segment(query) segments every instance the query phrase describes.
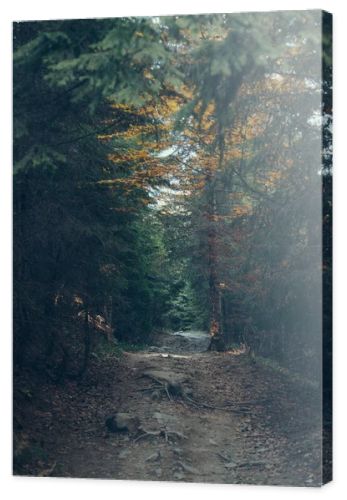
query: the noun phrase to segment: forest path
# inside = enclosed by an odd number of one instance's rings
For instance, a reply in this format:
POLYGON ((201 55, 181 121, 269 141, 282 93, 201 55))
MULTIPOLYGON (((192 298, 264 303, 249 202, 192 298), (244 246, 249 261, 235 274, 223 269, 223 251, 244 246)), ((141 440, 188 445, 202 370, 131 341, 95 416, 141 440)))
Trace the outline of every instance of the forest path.
POLYGON ((36 418, 46 420, 46 424, 38 426, 37 433, 53 463, 48 469, 50 476, 58 476, 226 483, 316 485, 320 483, 319 442, 319 421, 313 422, 311 404, 305 405, 310 395, 304 391, 301 395, 283 376, 252 362, 246 354, 236 351, 224 353, 200 352, 209 344, 206 334, 196 332, 188 334, 160 336, 156 346, 144 352, 126 353, 118 364, 112 361, 104 373, 95 370, 95 380, 86 380, 84 385, 72 385, 63 391, 56 390, 48 404, 49 412, 42 408, 36 418), (140 428, 137 432, 109 432, 105 425, 105 417, 118 412, 124 412, 139 418, 140 428), (184 394, 167 391, 161 382, 165 377, 178 379, 184 394))
POLYGON ((310 449, 307 422, 294 422, 293 412, 298 410, 290 396, 297 398, 285 385, 281 386, 274 374, 256 365, 242 352, 216 353, 206 352, 209 342, 209 334, 197 331, 190 331, 158 336, 156 343, 158 347, 150 348, 150 352, 127 354, 128 365, 133 371, 137 382, 131 398, 125 401, 121 411, 128 411, 139 416, 143 429, 156 432, 164 430, 161 436, 142 435, 139 439, 116 438, 121 447, 118 457, 117 469, 112 477, 135 479, 149 479, 221 483, 276 484, 317 484, 319 470, 318 451, 310 449), (160 373, 168 374, 168 379, 182 376, 184 394, 176 397, 162 392, 159 402, 153 395, 153 390, 145 391, 152 381, 145 374, 160 373), (307 468, 300 469, 297 462, 305 456, 307 468), (275 402, 277 398, 287 408, 278 408, 275 402), (287 426, 283 420, 284 414, 287 419, 287 426), (170 430, 179 433, 171 435, 170 430), (282 428, 278 426, 280 419, 282 428))

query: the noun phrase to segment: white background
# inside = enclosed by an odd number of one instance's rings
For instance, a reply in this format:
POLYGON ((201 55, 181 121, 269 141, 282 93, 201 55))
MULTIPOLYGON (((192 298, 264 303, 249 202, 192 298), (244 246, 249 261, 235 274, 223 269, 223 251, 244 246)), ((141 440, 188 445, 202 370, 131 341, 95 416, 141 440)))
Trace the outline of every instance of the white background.
POLYGON ((345 1, 275 0, 178 0, 162 2, 154 0, 128 0, 121 2, 106 0, 75 2, 71 0, 2 0, 0 8, 0 66, 1 70, 0 117, 1 121, 0 136, 1 145, 0 192, 1 241, 0 246, 0 306, 1 310, 0 333, 1 348, 0 373, 1 392, 0 429, 0 492, 4 499, 17 499, 29 500, 73 498, 78 496, 80 500, 99 498, 136 498, 140 500, 162 498, 166 500, 194 497, 205 500, 218 496, 218 500, 231 497, 264 499, 291 498, 346 498, 347 490, 347 376, 346 285, 347 281, 346 264, 347 259, 346 230, 347 169, 345 147, 347 147, 346 106, 347 81, 346 76, 347 54, 347 10, 345 1), (250 10, 317 9, 326 9, 334 14, 334 132, 334 257, 335 261, 334 282, 334 482, 321 489, 309 488, 281 488, 253 486, 162 483, 41 478, 11 478, 11 257, 11 145, 11 22, 15 20, 30 20, 64 18, 107 17, 138 15, 188 14, 214 12, 237 12, 250 10))

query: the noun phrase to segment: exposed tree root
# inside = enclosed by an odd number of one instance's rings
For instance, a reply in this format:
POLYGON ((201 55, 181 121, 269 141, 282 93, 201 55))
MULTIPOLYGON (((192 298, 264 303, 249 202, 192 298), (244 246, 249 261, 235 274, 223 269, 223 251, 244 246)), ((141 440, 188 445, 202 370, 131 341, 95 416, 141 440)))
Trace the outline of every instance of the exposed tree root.
POLYGON ((170 438, 175 437, 176 437, 180 439, 187 439, 189 438, 182 433, 178 431, 163 429, 156 431, 147 430, 143 428, 139 428, 143 433, 138 436, 138 437, 134 439, 134 443, 144 438, 149 437, 160 437, 160 436, 164 437, 166 442, 168 442, 170 438))
POLYGON ((198 408, 203 408, 217 410, 226 410, 226 409, 232 412, 244 414, 246 413, 250 413, 250 409, 248 408, 241 407, 237 408, 234 406, 238 403, 231 403, 221 406, 217 406, 201 402, 199 402, 193 399, 186 395, 184 395, 184 399, 198 408))

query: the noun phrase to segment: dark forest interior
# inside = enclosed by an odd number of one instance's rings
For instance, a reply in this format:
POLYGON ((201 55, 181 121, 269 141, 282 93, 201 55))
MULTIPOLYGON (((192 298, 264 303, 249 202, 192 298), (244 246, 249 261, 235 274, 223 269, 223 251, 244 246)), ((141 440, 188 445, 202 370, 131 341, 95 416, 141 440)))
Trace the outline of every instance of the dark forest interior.
POLYGON ((264 483, 317 485, 330 479, 331 467, 332 164, 332 82, 331 15, 317 11, 271 13, 47 21, 14 23, 14 168, 13 172, 14 256, 14 474, 264 483), (211 429, 229 422, 230 434, 256 433, 265 435, 274 461, 234 459, 221 452, 222 436, 208 437, 219 446, 223 473, 199 466, 198 458, 180 458, 173 477, 167 447, 176 440, 186 442, 185 432, 150 434, 144 423, 131 442, 137 457, 127 468, 112 469, 88 458, 88 445, 102 455, 100 442, 105 439, 109 454, 126 448, 125 435, 114 432, 106 415, 120 408, 124 414, 144 414, 161 401, 164 409, 189 407, 192 428, 200 425, 194 412, 199 410, 211 429), (316 445, 281 459, 273 435, 286 450, 300 449, 300 439, 310 427, 316 445), (176 384, 152 372, 162 372, 164 363, 169 374, 189 376, 192 393, 188 394, 180 377, 176 384), (152 463, 150 452, 166 459, 150 472, 136 469, 136 462, 152 463), (231 408, 228 397, 239 402, 239 409, 218 420, 218 409, 231 408), (139 372, 147 374, 157 392, 149 398, 139 372), (321 451, 323 414, 325 427, 323 457, 321 451), (152 440, 164 448, 146 449, 152 440), (282 420, 285 430, 275 427, 282 420), (261 427, 268 417, 270 427, 261 427))

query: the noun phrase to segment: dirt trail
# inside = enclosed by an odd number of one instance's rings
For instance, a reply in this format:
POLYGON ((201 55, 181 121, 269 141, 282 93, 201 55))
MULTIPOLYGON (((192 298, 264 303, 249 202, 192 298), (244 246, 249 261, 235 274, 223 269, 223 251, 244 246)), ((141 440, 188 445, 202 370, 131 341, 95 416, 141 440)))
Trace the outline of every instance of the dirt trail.
POLYGON ((204 352, 209 341, 205 334, 195 332, 191 334, 161 336, 157 344, 146 352, 126 353, 120 366, 109 366, 106 380, 96 380, 94 385, 89 381, 83 386, 71 386, 67 393, 57 390, 51 394, 51 399, 46 408, 41 408, 41 416, 36 413, 37 435, 50 458, 50 465, 43 467, 42 475, 84 477, 225 483, 317 485, 321 483, 320 462, 319 408, 314 409, 314 396, 309 389, 295 387, 282 375, 251 361, 248 356, 240 352, 218 353, 204 352), (105 416, 120 411, 136 415, 140 421, 140 428, 137 433, 120 432, 116 433, 108 432, 105 426, 105 416), (154 379, 146 376, 147 371, 181 377, 183 393, 175 394, 168 391, 154 379))

